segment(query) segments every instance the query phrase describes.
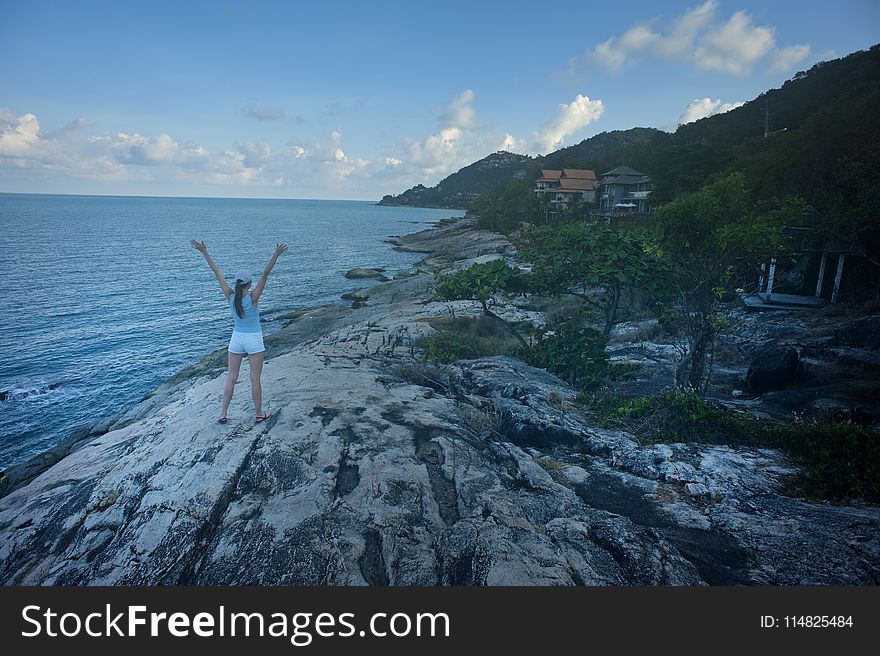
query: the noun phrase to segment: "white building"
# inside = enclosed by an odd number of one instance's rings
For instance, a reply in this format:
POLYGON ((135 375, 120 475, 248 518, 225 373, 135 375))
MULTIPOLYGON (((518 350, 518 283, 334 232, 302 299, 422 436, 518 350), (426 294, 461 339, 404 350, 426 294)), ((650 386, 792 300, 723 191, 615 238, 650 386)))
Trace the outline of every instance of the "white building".
POLYGON ((614 169, 601 175, 598 185, 600 194, 600 213, 648 213, 651 209, 649 202, 649 197, 653 186, 650 177, 627 166, 619 166, 614 169))

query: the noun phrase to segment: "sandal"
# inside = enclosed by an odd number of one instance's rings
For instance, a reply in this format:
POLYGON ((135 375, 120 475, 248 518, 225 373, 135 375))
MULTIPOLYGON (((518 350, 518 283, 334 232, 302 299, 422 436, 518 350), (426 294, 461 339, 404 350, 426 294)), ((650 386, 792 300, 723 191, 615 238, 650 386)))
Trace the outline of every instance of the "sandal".
POLYGON ((268 413, 264 413, 261 415, 256 417, 255 422, 256 424, 261 423, 267 420, 271 415, 268 413))
POLYGON ((228 422, 228 418, 226 417, 222 417, 218 419, 218 423, 222 424, 226 424, 228 422))

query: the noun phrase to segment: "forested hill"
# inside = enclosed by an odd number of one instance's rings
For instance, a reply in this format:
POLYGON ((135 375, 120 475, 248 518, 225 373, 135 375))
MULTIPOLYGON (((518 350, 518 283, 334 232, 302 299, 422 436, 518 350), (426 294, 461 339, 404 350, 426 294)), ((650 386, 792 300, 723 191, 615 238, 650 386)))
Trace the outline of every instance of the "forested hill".
POLYGON ((448 176, 434 187, 427 188, 422 185, 417 185, 397 196, 387 195, 380 201, 379 205, 398 205, 460 209, 465 209, 470 201, 479 195, 491 193, 512 179, 524 179, 531 175, 533 158, 500 150, 448 176))
POLYGON ((779 88, 767 91, 739 108, 678 127, 674 134, 650 128, 605 132, 542 157, 533 158, 499 151, 445 178, 436 187, 417 186, 397 196, 385 196, 380 204, 464 208, 476 196, 495 192, 512 180, 532 181, 539 168, 583 167, 602 172, 623 163, 652 175, 657 186, 655 197, 661 202, 699 188, 717 174, 735 169, 745 172, 752 186, 766 195, 798 193, 821 206, 836 202, 826 197, 855 174, 858 179, 880 158, 880 115, 880 45, 860 51, 843 58, 817 64, 808 71, 799 72, 779 88))

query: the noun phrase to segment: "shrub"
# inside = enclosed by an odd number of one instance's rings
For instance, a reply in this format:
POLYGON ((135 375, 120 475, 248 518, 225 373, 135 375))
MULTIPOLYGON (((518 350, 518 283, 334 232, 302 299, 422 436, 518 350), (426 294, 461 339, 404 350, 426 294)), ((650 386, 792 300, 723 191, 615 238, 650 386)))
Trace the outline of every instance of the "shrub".
POLYGON ((534 366, 544 368, 560 376, 574 386, 589 387, 598 383, 607 370, 607 356, 605 349, 607 338, 600 331, 574 322, 564 322, 556 325, 554 333, 537 332, 535 344, 529 349, 523 350, 521 355, 525 361, 534 366))
POLYGON ((790 490, 800 494, 825 498, 860 497, 872 502, 880 502, 880 432, 845 420, 826 424, 814 422, 804 425, 796 424, 784 432, 785 449, 802 469, 790 483, 790 490))

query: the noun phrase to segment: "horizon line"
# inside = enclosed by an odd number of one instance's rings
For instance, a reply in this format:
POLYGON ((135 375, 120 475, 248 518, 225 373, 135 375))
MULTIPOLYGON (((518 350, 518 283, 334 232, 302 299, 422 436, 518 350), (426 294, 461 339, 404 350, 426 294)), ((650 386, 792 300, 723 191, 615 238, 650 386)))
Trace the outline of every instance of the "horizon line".
POLYGON ((206 196, 131 194, 99 194, 77 193, 39 192, 5 191, 0 190, 0 195, 22 195, 55 196, 90 197, 111 198, 146 198, 169 199, 210 199, 233 200, 274 200, 297 201, 332 201, 355 202, 370 202, 377 203, 382 199, 354 199, 336 198, 332 199, 322 198, 291 198, 242 196, 206 196))

